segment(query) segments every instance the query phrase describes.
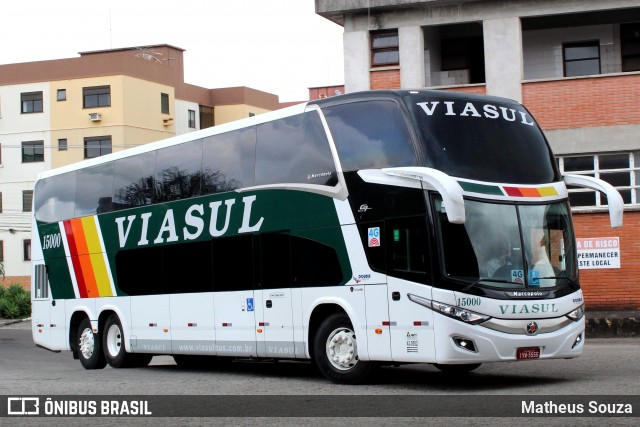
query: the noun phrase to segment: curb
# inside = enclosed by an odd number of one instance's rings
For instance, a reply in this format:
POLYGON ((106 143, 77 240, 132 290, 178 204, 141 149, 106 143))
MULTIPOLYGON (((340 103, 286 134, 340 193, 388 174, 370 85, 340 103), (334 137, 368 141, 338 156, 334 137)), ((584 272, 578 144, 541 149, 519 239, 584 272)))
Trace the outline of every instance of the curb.
POLYGON ((587 338, 640 338, 640 320, 636 317, 610 318, 599 318, 586 318, 586 331, 585 333, 587 338))
POLYGON ((19 323, 25 322, 29 322, 31 321, 31 317, 27 317, 29 318, 19 319, 0 319, 0 327, 2 327, 19 323))

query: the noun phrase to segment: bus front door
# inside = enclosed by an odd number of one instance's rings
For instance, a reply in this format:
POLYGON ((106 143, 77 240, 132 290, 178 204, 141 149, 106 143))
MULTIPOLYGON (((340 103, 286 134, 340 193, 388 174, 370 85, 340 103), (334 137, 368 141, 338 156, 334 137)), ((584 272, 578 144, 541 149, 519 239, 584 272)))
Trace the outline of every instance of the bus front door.
POLYGON ((258 356, 262 357, 285 358, 295 358, 292 300, 291 277, 291 247, 289 233, 267 233, 256 238, 257 259, 256 264, 259 268, 259 272, 255 295, 257 303, 256 310, 258 356))

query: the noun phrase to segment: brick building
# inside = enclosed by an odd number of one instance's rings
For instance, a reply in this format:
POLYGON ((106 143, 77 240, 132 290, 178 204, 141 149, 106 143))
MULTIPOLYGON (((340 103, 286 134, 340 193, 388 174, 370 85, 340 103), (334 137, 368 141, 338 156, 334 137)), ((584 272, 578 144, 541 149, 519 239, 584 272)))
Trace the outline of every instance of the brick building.
POLYGON ((164 44, 137 48, 128 48, 80 53, 80 57, 45 61, 0 65, 0 261, 4 266, 6 276, 0 284, 19 283, 28 286, 31 268, 31 209, 33 188, 37 174, 43 171, 94 157, 280 108, 278 96, 245 87, 209 89, 184 83, 183 49, 164 44))
POLYGON ((637 1, 621 0, 602 1, 592 0, 553 1, 433 0, 316 0, 316 13, 344 26, 345 87, 313 88, 309 96, 331 95, 335 90, 355 91, 372 89, 431 88, 502 96, 520 101, 532 112, 545 132, 555 154, 561 171, 598 177, 618 188, 625 202, 624 227, 609 229, 605 197, 591 190, 571 189, 570 194, 578 244, 618 242, 619 246, 606 254, 619 254, 618 262, 581 269, 580 276, 588 309, 640 309, 640 7, 637 1))

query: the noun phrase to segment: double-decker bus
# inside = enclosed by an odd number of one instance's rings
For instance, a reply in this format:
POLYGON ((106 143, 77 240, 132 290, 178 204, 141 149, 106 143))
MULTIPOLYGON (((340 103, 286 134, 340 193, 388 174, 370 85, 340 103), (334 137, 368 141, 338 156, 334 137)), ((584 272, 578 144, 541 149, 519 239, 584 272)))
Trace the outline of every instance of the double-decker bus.
POLYGON ((145 366, 154 355, 172 355, 178 365, 206 365, 233 358, 311 359, 328 379, 340 383, 359 383, 378 364, 430 363, 445 371, 469 371, 486 362, 577 357, 584 347, 584 303, 578 280, 575 242, 566 186, 591 187, 606 194, 613 228, 622 224, 623 200, 613 187, 593 177, 560 175, 548 143, 532 117, 520 103, 500 98, 425 90, 354 93, 316 101, 122 151, 42 173, 35 185, 33 229, 33 338, 38 345, 56 351, 69 349, 85 368, 145 366))

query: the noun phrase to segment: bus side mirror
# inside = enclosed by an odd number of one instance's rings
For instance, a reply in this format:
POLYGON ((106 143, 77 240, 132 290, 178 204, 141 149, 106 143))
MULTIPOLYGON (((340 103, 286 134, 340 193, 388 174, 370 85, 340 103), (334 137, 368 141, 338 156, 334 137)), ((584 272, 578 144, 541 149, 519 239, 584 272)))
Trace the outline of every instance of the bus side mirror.
POLYGON ((624 202, 619 192, 610 184, 600 179, 582 175, 564 174, 563 177, 565 184, 575 186, 592 189, 600 192, 606 195, 608 203, 611 228, 618 228, 622 226, 623 222, 623 216, 624 202))

